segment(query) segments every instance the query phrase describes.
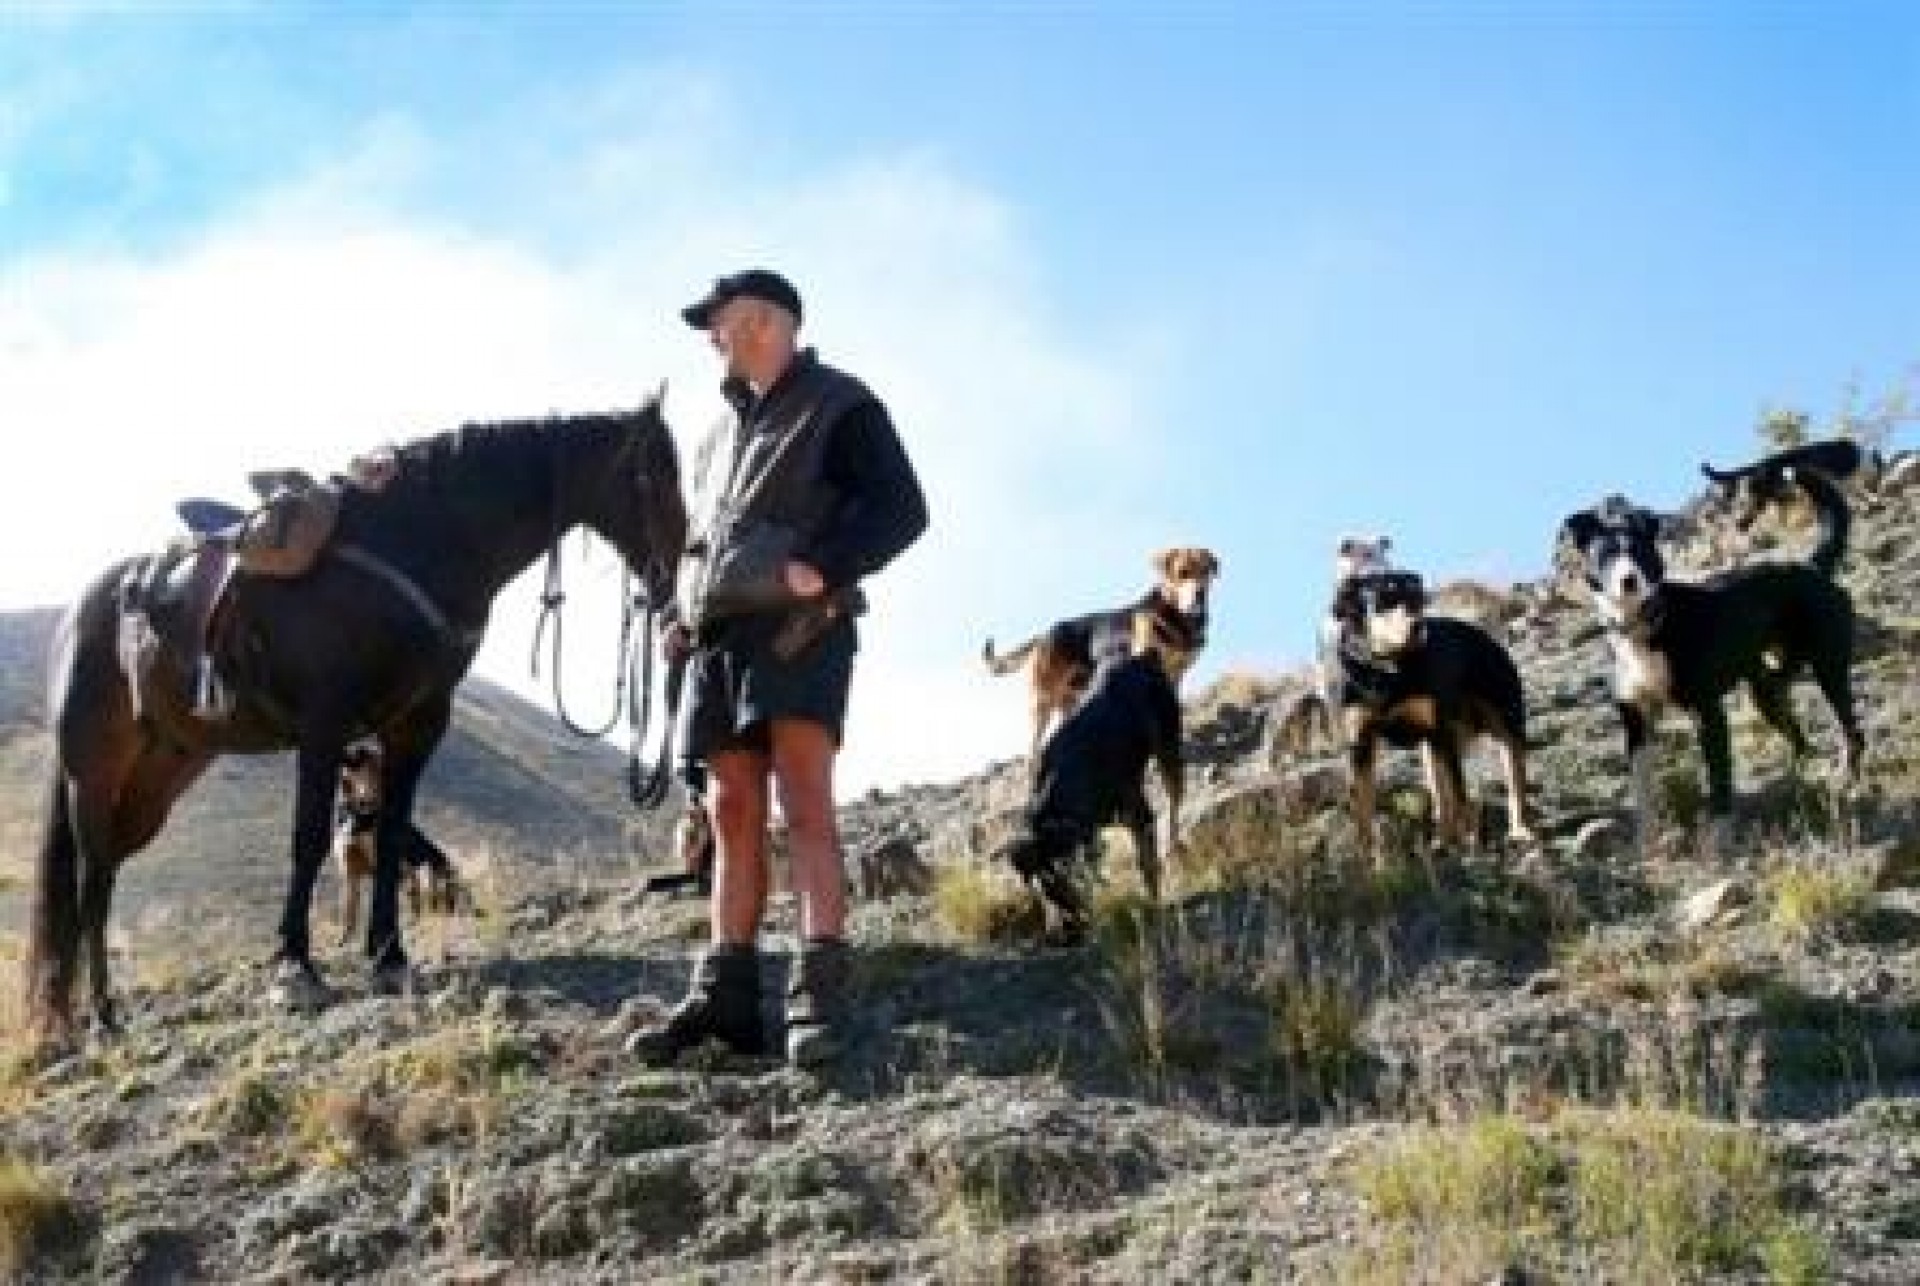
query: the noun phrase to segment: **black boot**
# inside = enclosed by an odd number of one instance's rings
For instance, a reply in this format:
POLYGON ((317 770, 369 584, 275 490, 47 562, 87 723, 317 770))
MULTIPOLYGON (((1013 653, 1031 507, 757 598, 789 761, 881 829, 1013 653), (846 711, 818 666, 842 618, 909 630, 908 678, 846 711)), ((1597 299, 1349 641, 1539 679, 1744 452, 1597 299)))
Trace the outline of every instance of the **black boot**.
POLYGON ((852 951, 846 942, 839 939, 806 940, 794 964, 787 994, 786 1017, 786 1051, 788 1060, 797 1066, 814 1067, 836 1060, 840 1053, 850 1004, 852 951))
POLYGON ((761 1020, 759 954, 752 946, 732 945, 711 947, 698 962, 687 995, 663 1024, 636 1032, 627 1043, 627 1051, 652 1067, 671 1064, 684 1052, 711 1040, 719 1041, 735 1054, 758 1057, 766 1052, 765 1031, 761 1020))

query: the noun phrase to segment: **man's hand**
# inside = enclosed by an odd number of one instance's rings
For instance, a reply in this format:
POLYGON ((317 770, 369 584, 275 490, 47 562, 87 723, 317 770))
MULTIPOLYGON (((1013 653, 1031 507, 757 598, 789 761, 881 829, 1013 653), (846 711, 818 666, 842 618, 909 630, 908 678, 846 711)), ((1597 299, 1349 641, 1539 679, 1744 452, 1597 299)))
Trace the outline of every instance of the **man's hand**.
POLYGON ((819 571, 810 565, 796 560, 789 560, 784 566, 784 578, 787 588, 800 598, 816 597, 824 592, 826 585, 819 571))

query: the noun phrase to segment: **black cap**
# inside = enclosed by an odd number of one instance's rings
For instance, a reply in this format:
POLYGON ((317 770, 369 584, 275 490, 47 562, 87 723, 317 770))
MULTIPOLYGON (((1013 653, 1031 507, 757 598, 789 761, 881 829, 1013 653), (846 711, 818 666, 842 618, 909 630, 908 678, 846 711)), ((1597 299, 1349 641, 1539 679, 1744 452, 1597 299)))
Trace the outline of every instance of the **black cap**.
POLYGON ((798 291, 786 278, 771 270, 755 268, 718 278, 704 298, 682 310, 682 317, 692 328, 704 330, 709 328, 713 314, 726 304, 737 298, 753 298, 777 305, 791 314, 797 323, 802 317, 802 305, 798 291))

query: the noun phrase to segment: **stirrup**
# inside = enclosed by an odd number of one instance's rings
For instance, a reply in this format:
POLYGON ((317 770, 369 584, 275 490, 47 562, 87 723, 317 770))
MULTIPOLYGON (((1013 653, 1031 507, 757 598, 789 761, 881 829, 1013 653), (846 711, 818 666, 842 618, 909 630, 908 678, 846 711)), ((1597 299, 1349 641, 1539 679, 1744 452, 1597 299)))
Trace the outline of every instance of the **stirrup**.
POLYGON ((226 720, 234 714, 234 701, 230 689, 220 679, 209 656, 201 656, 196 665, 195 692, 192 710, 194 717, 206 720, 226 720))

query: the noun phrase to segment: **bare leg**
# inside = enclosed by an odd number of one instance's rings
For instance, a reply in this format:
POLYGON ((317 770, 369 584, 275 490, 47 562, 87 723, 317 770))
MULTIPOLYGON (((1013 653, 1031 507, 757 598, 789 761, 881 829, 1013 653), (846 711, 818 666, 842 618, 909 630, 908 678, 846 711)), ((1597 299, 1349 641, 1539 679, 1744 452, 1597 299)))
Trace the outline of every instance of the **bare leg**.
POLYGON ((827 728, 809 721, 784 719, 772 721, 773 769, 788 830, 791 885, 799 900, 801 934, 806 940, 843 938, 847 905, 844 866, 833 803, 832 773, 836 746, 827 728))
POLYGON ((712 821, 715 833, 715 864, 711 905, 711 935, 715 945, 751 946, 756 940, 768 893, 766 841, 768 800, 767 780, 768 758, 752 750, 732 749, 715 753, 709 761, 712 821))

